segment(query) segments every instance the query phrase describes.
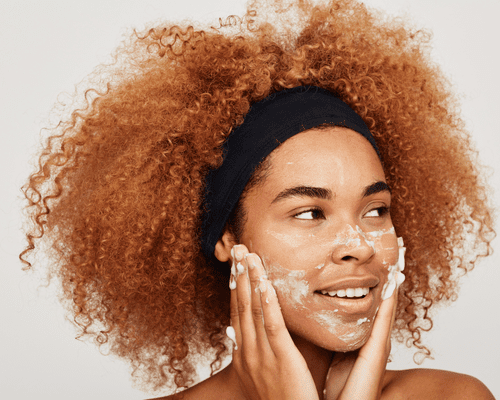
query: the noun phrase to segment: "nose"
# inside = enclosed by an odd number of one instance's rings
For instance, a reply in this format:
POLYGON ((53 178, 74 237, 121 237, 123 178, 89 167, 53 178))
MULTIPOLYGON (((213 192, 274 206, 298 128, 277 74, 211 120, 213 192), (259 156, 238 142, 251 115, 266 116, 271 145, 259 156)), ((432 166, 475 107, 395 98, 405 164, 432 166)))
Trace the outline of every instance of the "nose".
POLYGON ((354 230, 351 225, 348 225, 348 229, 336 237, 333 242, 331 258, 334 263, 338 265, 347 264, 345 263, 363 264, 369 262, 375 254, 375 249, 374 244, 360 228, 356 226, 354 230))

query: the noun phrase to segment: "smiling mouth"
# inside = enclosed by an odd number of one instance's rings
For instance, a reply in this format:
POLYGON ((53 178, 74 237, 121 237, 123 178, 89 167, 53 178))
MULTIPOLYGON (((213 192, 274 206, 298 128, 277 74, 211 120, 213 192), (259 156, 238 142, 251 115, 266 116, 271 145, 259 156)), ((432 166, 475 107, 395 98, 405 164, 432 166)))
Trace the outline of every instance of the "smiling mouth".
POLYGON ((335 290, 331 291, 323 290, 316 292, 329 297, 350 298, 356 299, 357 298, 364 298, 369 293, 370 289, 369 287, 360 287, 356 288, 351 288, 335 290))
POLYGON ((340 313, 355 315, 364 315, 370 312, 374 309, 376 298, 373 288, 365 288, 352 288, 354 293, 349 289, 340 289, 336 291, 335 295, 330 295, 335 291, 325 291, 323 290, 313 292, 318 295, 318 299, 323 309, 334 309, 340 313), (356 289, 361 289, 364 291, 357 291, 362 295, 356 296, 356 289), (368 293, 366 294, 366 289, 368 289, 368 293))

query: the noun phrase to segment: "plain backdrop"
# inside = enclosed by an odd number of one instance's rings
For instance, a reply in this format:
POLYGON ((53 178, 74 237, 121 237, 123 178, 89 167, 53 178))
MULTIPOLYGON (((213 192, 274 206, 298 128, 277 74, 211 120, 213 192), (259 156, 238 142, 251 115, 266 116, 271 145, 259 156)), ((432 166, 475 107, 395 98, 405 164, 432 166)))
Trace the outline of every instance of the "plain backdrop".
MULTIPOLYGON (((0 160, 2 171, 0 175, 0 252, 1 268, 0 291, 0 399, 143 399, 150 396, 132 387, 127 366, 121 361, 101 355, 93 345, 75 340, 74 328, 66 319, 52 288, 36 290, 40 282, 38 276, 22 272, 18 256, 25 243, 21 230, 21 186, 31 170, 30 161, 38 145, 40 132, 47 123, 49 113, 61 92, 73 93, 74 87, 98 64, 105 61, 130 27, 142 28, 146 22, 163 18, 211 21, 216 24, 219 17, 244 14, 245 0, 89 0, 77 2, 73 0, 3 0, 0 4, 0 160)), ((500 82, 499 74, 500 0, 367 0, 364 4, 385 10, 391 15, 409 15, 415 25, 434 32, 432 57, 440 64, 462 98, 462 116, 473 135, 483 163, 491 167, 490 185, 496 189, 493 202, 499 204, 499 130, 498 126, 500 82)), ((436 314, 434 330, 423 338, 433 351, 435 361, 428 360, 420 367, 443 369, 469 374, 481 379, 500 399, 499 295, 499 240, 493 242, 497 253, 485 260, 463 280, 458 301, 436 314)), ((413 368, 412 352, 396 346, 390 369, 413 368)))

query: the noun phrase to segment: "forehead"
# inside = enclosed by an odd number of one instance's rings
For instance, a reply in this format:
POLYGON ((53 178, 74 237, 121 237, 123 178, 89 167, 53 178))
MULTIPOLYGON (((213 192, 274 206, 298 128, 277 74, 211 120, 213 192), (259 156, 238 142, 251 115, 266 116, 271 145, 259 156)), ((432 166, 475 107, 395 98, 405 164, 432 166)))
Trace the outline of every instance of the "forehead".
POLYGON ((284 184, 295 182, 306 179, 309 185, 313 181, 318 184, 327 185, 334 183, 343 183, 347 179, 353 184, 359 182, 362 186, 368 181, 377 180, 386 181, 381 163, 373 147, 363 136, 356 132, 344 127, 332 127, 327 129, 306 131, 293 136, 278 147, 270 156, 271 170, 269 176, 274 186, 278 181, 284 184))

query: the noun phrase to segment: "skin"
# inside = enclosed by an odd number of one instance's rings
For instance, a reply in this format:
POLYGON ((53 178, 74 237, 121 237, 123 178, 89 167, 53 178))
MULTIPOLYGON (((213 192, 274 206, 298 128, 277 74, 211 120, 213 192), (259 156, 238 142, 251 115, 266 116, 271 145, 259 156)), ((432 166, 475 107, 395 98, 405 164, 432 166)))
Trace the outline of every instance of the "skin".
POLYGON ((480 382, 469 377, 467 390, 455 374, 444 372, 385 371, 387 360, 390 353, 390 337, 397 301, 397 290, 386 300, 382 301, 382 290, 387 281, 389 267, 397 262, 399 253, 397 239, 388 210, 391 199, 389 190, 367 192, 367 188, 377 182, 385 182, 384 172, 374 149, 361 135, 346 128, 334 127, 328 130, 311 130, 293 136, 271 154, 271 171, 263 183, 250 191, 244 202, 247 218, 240 244, 226 231, 216 245, 215 254, 220 261, 228 261, 232 264, 231 289, 231 324, 234 329, 237 346, 233 347, 233 362, 221 372, 184 392, 185 399, 311 399, 450 398, 494 398, 480 382), (369 300, 363 310, 354 310, 323 295, 319 291, 351 278, 367 278, 370 282, 369 300), (299 186, 315 187, 330 190, 331 196, 294 195, 275 200, 284 190, 299 186), (450 393, 452 387, 462 390, 450 393))
MULTIPOLYGON (((276 290, 283 317, 293 342, 308 364, 318 393, 323 393, 327 373, 335 351, 342 352, 356 350, 366 343, 372 330, 376 314, 381 304, 381 291, 387 279, 387 265, 396 263, 398 255, 397 239, 388 210, 390 206, 390 193, 387 189, 363 197, 367 187, 377 182, 386 182, 380 161, 370 143, 356 132, 340 127, 325 131, 309 131, 296 135, 288 140, 271 155, 271 172, 263 184, 248 194, 244 206, 248 214, 241 241, 246 247, 236 247, 229 259, 234 260, 234 253, 244 254, 247 250, 260 257, 268 277, 276 290), (317 291, 351 278, 369 278, 372 282, 370 306, 362 312, 348 312, 317 291), (275 200, 284 190, 299 186, 316 187, 332 193, 324 198, 308 195, 294 195, 275 200)), ((227 233, 216 246, 216 256, 223 260, 228 256, 227 251, 234 241, 227 233)), ((254 257, 255 264, 259 262, 258 257, 254 257)))
POLYGON ((251 252, 260 255, 269 278, 276 289, 286 325, 293 337, 300 337, 321 348, 333 351, 347 351, 359 348, 366 342, 372 329, 376 311, 380 305, 381 290, 387 279, 387 265, 396 263, 398 256, 397 239, 388 210, 390 206, 390 192, 385 190, 363 198, 365 188, 375 182, 386 182, 382 166, 372 146, 361 135, 346 128, 332 128, 332 131, 311 131, 296 135, 288 140, 271 155, 272 172, 263 185, 249 194, 245 203, 248 216, 242 240, 251 252), (317 292, 349 277, 372 277, 376 286, 372 289, 374 301, 366 313, 349 313, 331 305, 330 300, 317 292), (332 193, 331 200, 305 196, 288 197, 273 203, 277 195, 285 189, 298 186, 308 186, 329 189, 332 193))

